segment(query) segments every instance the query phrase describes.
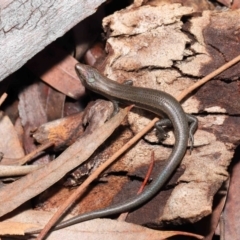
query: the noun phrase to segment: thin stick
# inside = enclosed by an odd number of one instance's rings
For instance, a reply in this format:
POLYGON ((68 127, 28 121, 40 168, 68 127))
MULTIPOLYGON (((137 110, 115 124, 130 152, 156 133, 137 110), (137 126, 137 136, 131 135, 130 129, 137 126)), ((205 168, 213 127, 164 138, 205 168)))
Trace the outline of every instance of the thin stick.
POLYGON ((34 158, 38 154, 44 150, 54 145, 55 144, 51 142, 48 142, 44 143, 38 147, 33 151, 22 158, 18 160, 18 164, 21 165, 22 165, 28 162, 34 158))
POLYGON ((140 188, 137 193, 138 194, 142 193, 142 192, 144 189, 147 183, 147 181, 148 181, 153 170, 154 165, 155 157, 154 151, 152 151, 151 156, 151 162, 148 168, 148 170, 145 177, 143 182, 142 183, 140 188))
POLYGON ((1 106, 3 102, 4 102, 8 95, 6 94, 8 93, 3 93, 1 97, 0 98, 0 106, 1 106))
POLYGON ((211 79, 227 69, 234 65, 238 62, 240 61, 240 55, 238 56, 227 63, 223 65, 211 73, 206 76, 196 83, 189 87, 179 95, 176 99, 179 101, 180 101, 184 98, 190 93, 194 90, 196 89, 207 82, 207 81, 211 80, 211 79))

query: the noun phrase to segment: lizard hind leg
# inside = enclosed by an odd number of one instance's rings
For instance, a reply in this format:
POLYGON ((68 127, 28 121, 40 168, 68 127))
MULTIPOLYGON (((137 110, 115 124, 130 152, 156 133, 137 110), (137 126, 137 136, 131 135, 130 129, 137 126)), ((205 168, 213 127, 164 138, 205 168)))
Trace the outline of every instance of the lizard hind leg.
POLYGON ((164 118, 166 119, 162 119, 156 122, 155 125, 156 128, 158 132, 157 136, 158 136, 159 141, 162 141, 169 137, 169 136, 165 130, 165 128, 172 127, 172 121, 171 123, 170 119, 164 118))
POLYGON ((187 119, 189 124, 189 133, 190 149, 190 153, 192 152, 194 144, 194 133, 196 132, 198 125, 198 120, 195 116, 188 114, 186 114, 187 119))

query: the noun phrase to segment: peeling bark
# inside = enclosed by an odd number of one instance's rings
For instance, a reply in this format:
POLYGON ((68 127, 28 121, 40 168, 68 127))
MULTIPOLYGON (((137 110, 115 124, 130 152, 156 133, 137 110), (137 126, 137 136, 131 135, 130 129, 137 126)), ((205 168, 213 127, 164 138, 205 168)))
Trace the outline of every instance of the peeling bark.
MULTIPOLYGON (((176 96, 184 89, 191 85, 197 80, 219 67, 223 64, 240 54, 239 32, 240 16, 240 11, 217 12, 205 11, 201 14, 195 12, 192 8, 182 6, 178 4, 157 4, 153 6, 147 5, 139 7, 132 7, 119 11, 103 20, 104 30, 110 34, 107 43, 107 48, 109 55, 105 63, 104 73, 107 77, 122 82, 127 79, 133 80, 135 86, 147 87, 162 90, 176 96), (228 51, 230 45, 231 51, 228 51)), ((213 197, 228 176, 227 168, 230 163, 235 146, 239 143, 238 133, 233 133, 237 130, 238 117, 229 115, 239 114, 239 103, 233 99, 239 95, 236 78, 239 74, 240 64, 236 64, 235 66, 221 74, 217 79, 206 84, 182 104, 187 113, 195 113, 199 120, 199 127, 195 137, 194 149, 191 155, 187 152, 182 163, 182 168, 187 168, 178 181, 178 185, 173 190, 170 197, 168 191, 161 192, 157 197, 162 200, 154 203, 154 199, 142 208, 148 209, 148 216, 142 217, 144 209, 139 210, 141 218, 137 216, 137 211, 130 215, 130 220, 141 224, 167 222, 181 223, 186 222, 195 222, 208 215, 212 212, 213 197)), ((131 175, 137 175, 139 169, 146 165, 150 157, 150 152, 154 151, 159 166, 158 171, 153 176, 153 180, 161 169, 161 162, 166 161, 171 150, 170 146, 174 144, 174 135, 170 132, 170 138, 165 141, 161 147, 154 145, 138 144, 117 163, 112 167, 112 171, 121 171, 122 167, 131 175)), ((129 116, 129 122, 133 132, 138 132, 149 120, 151 114, 135 109, 129 116)), ((156 143, 156 138, 151 134, 145 137, 150 142, 156 143)))

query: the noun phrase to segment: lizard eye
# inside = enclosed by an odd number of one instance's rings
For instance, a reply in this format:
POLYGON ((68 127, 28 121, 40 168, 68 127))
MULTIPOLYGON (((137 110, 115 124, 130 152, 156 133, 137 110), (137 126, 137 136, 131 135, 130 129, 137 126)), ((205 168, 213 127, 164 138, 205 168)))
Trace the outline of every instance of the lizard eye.
POLYGON ((93 78, 88 78, 88 82, 91 83, 92 83, 96 80, 93 78))

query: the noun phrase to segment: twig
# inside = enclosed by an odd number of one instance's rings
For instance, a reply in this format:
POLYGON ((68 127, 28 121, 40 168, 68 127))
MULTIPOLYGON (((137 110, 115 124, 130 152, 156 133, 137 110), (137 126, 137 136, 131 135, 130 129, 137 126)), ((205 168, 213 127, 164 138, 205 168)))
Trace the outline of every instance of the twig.
POLYGON ((23 165, 28 162, 32 160, 34 158, 40 153, 44 151, 46 149, 54 145, 55 144, 51 142, 47 142, 39 146, 34 150, 25 156, 20 158, 3 158, 1 161, 0 166, 10 165, 23 165))
POLYGON ((18 160, 18 164, 21 165, 22 165, 28 162, 34 158, 38 154, 44 150, 54 145, 55 144, 51 142, 47 142, 39 146, 33 151, 22 158, 18 160))
POLYGON ((147 183, 147 182, 149 179, 153 169, 155 159, 154 152, 155 151, 152 151, 151 156, 151 162, 150 164, 147 172, 143 182, 141 185, 140 189, 138 190, 137 194, 140 194, 143 190, 147 183))
POLYGON ((6 94, 8 93, 3 93, 1 97, 0 98, 0 106, 1 106, 3 102, 4 102, 8 95, 6 94))
MULTIPOLYGON (((235 64, 240 61, 240 55, 235 58, 227 63, 223 65, 217 69, 200 80, 185 90, 179 95, 175 98, 180 102, 183 99, 190 93, 207 82, 207 81, 211 80, 211 79, 235 64)), ((149 131, 155 124, 159 119, 160 118, 154 118, 151 122, 139 132, 139 136, 140 135, 139 139, 149 131)), ((133 145, 135 143, 134 141, 133 145)))
POLYGON ((194 90, 201 86, 211 79, 235 64, 240 61, 240 55, 238 56, 227 63, 223 65, 211 73, 206 76, 196 83, 189 87, 179 95, 176 99, 179 101, 180 101, 184 98, 190 93, 194 90))
POLYGON ((0 177, 9 177, 25 175, 38 169, 44 166, 42 165, 37 165, 19 166, 7 166, 1 165, 0 168, 0 177))

